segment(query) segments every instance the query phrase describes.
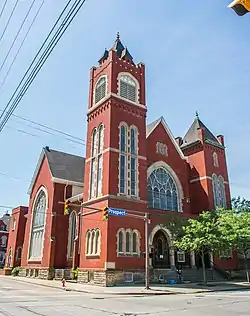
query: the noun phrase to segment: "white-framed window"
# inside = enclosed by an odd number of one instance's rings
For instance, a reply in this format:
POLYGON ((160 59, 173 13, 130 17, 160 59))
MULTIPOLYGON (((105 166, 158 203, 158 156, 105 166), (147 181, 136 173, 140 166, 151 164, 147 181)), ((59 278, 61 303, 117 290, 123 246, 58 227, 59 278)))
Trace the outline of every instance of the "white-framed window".
POLYGON ((100 256, 101 248, 101 233, 99 228, 95 228, 97 229, 91 229, 87 231, 86 236, 86 242, 85 251, 86 257, 95 256, 100 256))
POLYGON ((12 218, 12 231, 14 231, 16 227, 16 218, 12 218))
POLYGON ((120 256, 138 256, 140 253, 140 234, 138 230, 136 230, 120 228, 117 232, 117 255, 120 256))
POLYGON ((4 225, 1 225, 0 227, 0 231, 6 231, 6 229, 4 225))
POLYGON ((7 236, 5 235, 4 234, 1 238, 1 246, 2 248, 6 248, 7 246, 7 236))
POLYGON ((213 163, 214 167, 218 167, 217 168, 219 167, 218 156, 218 155, 215 151, 213 154, 213 163))
POLYGON ((127 74, 125 74, 120 76, 119 77, 119 95, 124 98, 133 102, 137 102, 138 96, 137 97, 138 91, 138 86, 136 80, 131 76, 127 74))
POLYGON ((184 263, 185 261, 185 252, 181 250, 178 250, 177 253, 177 262, 184 263))
POLYGON ((95 95, 94 93, 95 100, 95 104, 97 103, 105 97, 107 93, 107 78, 106 76, 102 76, 97 82, 95 88, 95 95))
POLYGON ((68 259, 69 259, 73 258, 74 246, 74 244, 77 232, 77 226, 76 228, 77 220, 77 215, 75 211, 72 211, 69 217, 69 226, 68 243, 68 259))
POLYGON ((169 171, 162 167, 159 167, 150 174, 148 178, 148 199, 149 207, 151 208, 163 210, 176 211, 176 212, 180 211, 180 205, 178 188, 176 183, 169 171))
POLYGON ((94 128, 94 129, 92 133, 91 150, 91 156, 90 177, 90 184, 89 195, 90 199, 97 197, 102 195, 102 181, 103 161, 104 139, 104 125, 100 124, 98 128, 94 128))
POLYGON ((167 145, 160 142, 157 142, 156 145, 156 153, 166 156, 168 156, 168 149, 167 145))
POLYGON ((129 127, 125 122, 121 122, 119 129, 119 136, 120 142, 119 149, 120 153, 119 158, 119 193, 124 195, 136 197, 138 194, 138 132, 137 128, 133 125, 129 127))
POLYGON ((227 205, 226 200, 225 190, 224 179, 221 175, 219 176, 218 176, 215 174, 213 174, 212 177, 212 184, 213 188, 214 202, 215 208, 226 208, 227 205))
POLYGON ((3 265, 5 260, 5 257, 6 255, 4 251, 0 251, 0 264, 3 265))
POLYGON ((16 251, 16 260, 21 260, 22 252, 22 246, 19 246, 16 251))
POLYGON ((44 237, 45 223, 46 213, 48 205, 47 198, 47 192, 43 186, 38 192, 36 197, 34 201, 32 212, 31 236, 30 240, 29 259, 32 259, 39 260, 42 258, 42 254, 44 237))

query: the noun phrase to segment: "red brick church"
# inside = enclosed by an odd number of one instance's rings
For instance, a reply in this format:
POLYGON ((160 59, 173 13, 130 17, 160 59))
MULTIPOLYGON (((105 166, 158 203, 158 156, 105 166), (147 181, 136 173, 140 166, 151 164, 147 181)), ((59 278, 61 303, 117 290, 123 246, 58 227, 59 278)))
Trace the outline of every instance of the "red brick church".
MULTIPOLYGON (((72 268, 78 268, 78 278, 80 282, 109 285, 142 280, 144 276, 145 262, 145 241, 144 220, 132 217, 109 216, 107 221, 102 220, 101 211, 87 216, 81 216, 92 210, 99 210, 105 207, 118 209, 138 214, 150 213, 149 238, 151 277, 156 278, 168 271, 174 271, 176 266, 182 264, 191 279, 191 269, 194 275, 199 271, 191 268, 200 266, 199 257, 193 253, 176 252, 173 248, 171 233, 164 224, 172 214, 188 217, 194 216, 205 210, 230 205, 230 194, 224 140, 222 134, 216 137, 203 123, 197 115, 184 137, 174 137, 163 117, 147 125, 146 120, 147 110, 145 84, 145 64, 135 63, 132 56, 118 36, 112 48, 104 51, 97 67, 92 67, 90 74, 89 102, 87 112, 87 142, 85 158, 53 150, 48 147, 43 148, 29 190, 30 198, 21 261, 21 275, 45 278, 59 277, 70 273, 72 268), (64 205, 59 203, 69 198, 72 205, 70 215, 64 215, 64 205)), ((207 257, 207 267, 237 268, 237 259, 234 254, 225 254, 218 258, 208 252, 207 257)))

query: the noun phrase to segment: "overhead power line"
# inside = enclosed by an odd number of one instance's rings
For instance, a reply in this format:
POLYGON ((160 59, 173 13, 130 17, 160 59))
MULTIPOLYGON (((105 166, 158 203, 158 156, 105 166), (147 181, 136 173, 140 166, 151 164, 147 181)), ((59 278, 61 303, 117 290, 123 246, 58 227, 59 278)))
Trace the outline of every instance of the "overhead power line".
POLYGON ((45 0, 43 0, 36 13, 25 35, 14 57, 11 64, 10 65, 3 80, 0 85, 0 93, 11 71, 18 56, 29 34, 29 33, 33 26, 44 4, 45 0))
MULTIPOLYGON (((8 109, 7 113, 5 115, 0 125, 0 131, 3 129, 12 114, 18 105, 24 95, 25 94, 37 75, 44 64, 63 35, 83 5, 87 0, 76 0, 65 17, 43 53, 36 64, 31 73, 26 80, 25 79, 27 74, 31 68, 37 57, 45 45, 49 37, 53 32, 60 20, 60 18, 66 10, 65 8, 56 22, 49 34, 32 63, 28 69, 11 98, 5 107, 4 112, 8 109), (12 101, 16 93, 24 80, 25 81, 13 102, 12 101), (10 107, 8 110, 9 105, 10 107)), ((66 8, 70 4, 71 0, 67 3, 66 8)), ((2 118, 3 112, 0 118, 2 118)))
POLYGON ((8 20, 3 31, 1 36, 0 37, 0 44, 1 42, 1 41, 6 31, 13 16, 17 6, 20 0, 16 0, 15 4, 12 10, 8 20))
POLYGON ((2 16, 6 6, 8 0, 5 0, 5 1, 1 10, 0 15, 0 20, 2 16))
POLYGON ((33 0, 23 20, 19 28, 13 41, 0 67, 0 73, 3 67, 4 67, 5 63, 9 56, 9 54, 10 54, 13 47, 16 42, 17 39, 25 23, 30 13, 32 8, 34 5, 36 1, 37 0, 33 0))

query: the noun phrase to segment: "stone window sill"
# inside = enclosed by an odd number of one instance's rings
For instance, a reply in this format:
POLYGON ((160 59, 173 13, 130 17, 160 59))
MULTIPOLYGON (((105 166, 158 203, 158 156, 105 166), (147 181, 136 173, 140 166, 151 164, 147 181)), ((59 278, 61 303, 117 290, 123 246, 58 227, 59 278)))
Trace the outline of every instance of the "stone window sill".
POLYGON ((100 259, 100 255, 98 254, 86 254, 86 259, 100 259))

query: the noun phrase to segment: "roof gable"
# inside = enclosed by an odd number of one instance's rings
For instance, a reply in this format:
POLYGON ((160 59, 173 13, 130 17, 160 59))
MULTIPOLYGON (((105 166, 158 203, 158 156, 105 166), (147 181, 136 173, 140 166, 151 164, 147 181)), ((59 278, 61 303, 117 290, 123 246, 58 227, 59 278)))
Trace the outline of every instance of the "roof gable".
POLYGON ((35 182, 38 176, 40 169, 45 158, 46 157, 48 164, 50 173, 52 178, 66 182, 64 183, 70 182, 74 182, 80 185, 83 185, 84 179, 84 174, 85 158, 78 156, 50 149, 49 147, 43 148, 41 153, 34 173, 29 187, 28 194, 30 194, 33 188, 35 182))
POLYGON ((189 129, 183 139, 183 143, 182 143, 181 147, 184 147, 192 144, 198 141, 202 141, 201 140, 199 136, 199 129, 202 129, 204 134, 205 142, 206 140, 210 142, 211 142, 217 146, 222 146, 220 142, 218 140, 213 134, 205 125, 199 118, 197 114, 196 117, 194 121, 189 129))
POLYGON ((156 128, 161 123, 165 130, 173 144, 176 150, 182 159, 187 160, 187 159, 184 155, 181 149, 175 139, 166 122, 164 118, 162 117, 160 117, 160 118, 153 122, 147 125, 146 130, 146 137, 148 138, 156 128))

